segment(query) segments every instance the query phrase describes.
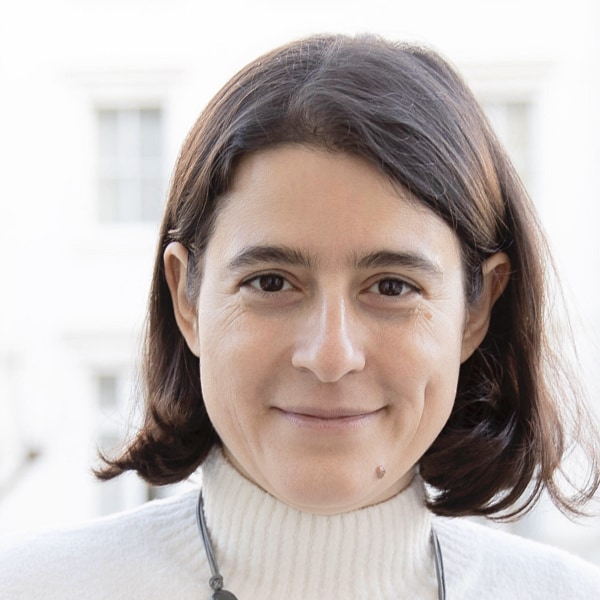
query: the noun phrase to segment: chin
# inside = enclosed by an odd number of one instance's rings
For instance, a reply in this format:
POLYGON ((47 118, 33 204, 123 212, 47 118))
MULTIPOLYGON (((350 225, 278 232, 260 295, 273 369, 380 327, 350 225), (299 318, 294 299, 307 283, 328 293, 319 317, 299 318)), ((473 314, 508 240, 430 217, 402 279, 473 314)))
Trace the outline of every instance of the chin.
POLYGON ((297 468, 287 470, 275 485, 271 486, 267 491, 283 502, 301 511, 321 515, 328 515, 346 513, 378 502, 385 494, 387 485, 376 478, 374 471, 363 476, 357 477, 356 470, 351 474, 338 470, 332 472, 328 470, 316 468, 313 464, 306 473, 297 468))

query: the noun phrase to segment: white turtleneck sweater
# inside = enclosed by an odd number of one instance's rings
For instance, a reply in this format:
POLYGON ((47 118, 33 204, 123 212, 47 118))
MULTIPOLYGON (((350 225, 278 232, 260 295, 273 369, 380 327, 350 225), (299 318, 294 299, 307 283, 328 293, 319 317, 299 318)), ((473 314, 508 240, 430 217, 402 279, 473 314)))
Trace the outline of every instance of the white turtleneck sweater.
MULTIPOLYGON (((225 587, 242 600, 283 597, 287 600, 416 599, 425 600, 438 598, 434 559, 430 538, 432 524, 438 534, 443 552, 448 600, 492 599, 497 600, 571 600, 600 598, 600 571, 576 558, 559 551, 461 519, 433 518, 423 503, 423 486, 418 477, 408 489, 389 501, 357 511, 335 516, 319 516, 301 512, 286 506, 244 478, 215 449, 202 467, 206 519, 225 587)), ((0 543, 0 596, 3 600, 138 599, 208 600, 212 595, 208 583, 210 572, 196 521, 197 490, 171 499, 151 502, 135 510, 99 520, 84 526, 0 543)))

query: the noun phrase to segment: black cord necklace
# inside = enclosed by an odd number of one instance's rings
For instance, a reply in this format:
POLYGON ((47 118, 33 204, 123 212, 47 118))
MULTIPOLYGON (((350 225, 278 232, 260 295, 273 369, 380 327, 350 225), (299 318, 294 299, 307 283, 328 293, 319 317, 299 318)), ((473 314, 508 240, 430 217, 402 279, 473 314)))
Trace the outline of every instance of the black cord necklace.
MULTIPOLYGON (((209 535, 205 519, 204 510, 204 505, 202 491, 200 491, 199 496, 196 515, 198 525, 203 541, 211 573, 209 584, 213 592, 210 600, 237 600, 236 596, 223 588, 224 583, 223 576, 220 574, 209 535)), ((433 529, 431 531, 431 542, 433 547, 438 588, 438 600, 446 600, 445 580, 442 554, 441 549, 437 535, 433 529)))

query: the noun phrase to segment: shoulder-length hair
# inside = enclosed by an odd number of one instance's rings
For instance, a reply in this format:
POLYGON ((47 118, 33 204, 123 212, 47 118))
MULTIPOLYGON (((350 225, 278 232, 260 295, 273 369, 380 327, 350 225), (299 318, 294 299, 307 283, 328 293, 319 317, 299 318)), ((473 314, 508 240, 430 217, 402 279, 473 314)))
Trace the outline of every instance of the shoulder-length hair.
POLYGON ((190 253, 188 288, 190 299, 196 300, 201 273, 195 268, 207 245, 222 196, 230 189, 241 156, 282 144, 300 144, 358 156, 372 164, 449 224, 460 240, 465 273, 467 303, 475 302, 481 290, 481 264, 499 250, 509 255, 512 268, 510 282, 493 309, 489 330, 481 346, 461 367, 455 403, 447 424, 420 461, 420 473, 432 490, 428 504, 435 513, 446 515, 516 515, 529 509, 545 488, 558 506, 567 511, 578 511, 578 501, 590 498, 599 483, 596 455, 592 452, 591 474, 575 498, 565 495, 555 483, 570 442, 564 409, 573 418, 581 404, 551 354, 545 329, 547 251, 535 213, 516 172, 471 92, 453 69, 436 53, 419 47, 389 42, 376 37, 325 35, 293 42, 255 60, 233 77, 211 101, 189 133, 177 162, 160 233, 150 297, 143 360, 145 411, 143 426, 118 457, 108 460, 98 475, 105 480, 132 469, 153 485, 182 481, 200 465, 218 439, 203 403, 198 359, 191 353, 177 327, 163 264, 163 251, 172 240, 182 243, 190 253))

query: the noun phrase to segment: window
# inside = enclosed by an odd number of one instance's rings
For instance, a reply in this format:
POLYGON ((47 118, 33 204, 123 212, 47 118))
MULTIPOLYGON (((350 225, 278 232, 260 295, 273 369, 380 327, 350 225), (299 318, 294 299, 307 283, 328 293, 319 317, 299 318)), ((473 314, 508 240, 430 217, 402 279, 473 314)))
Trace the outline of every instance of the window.
POLYGON ((531 103, 523 100, 489 100, 481 103, 496 133, 504 145, 525 186, 529 188, 533 185, 532 148, 532 108, 531 103))
MULTIPOLYGON (((130 378, 125 371, 114 370, 99 373, 94 376, 94 385, 96 393, 96 443, 99 450, 109 456, 118 450, 125 434, 124 425, 127 421, 128 413, 130 406, 129 398, 130 394, 130 378)), ((136 476, 125 475, 116 479, 98 484, 96 498, 96 513, 103 515, 116 512, 144 502, 150 497, 148 486, 136 476)))
POLYGON ((98 150, 98 216, 101 223, 124 223, 153 222, 157 221, 162 210, 164 190, 163 163, 164 134, 163 129, 163 110, 159 107, 140 107, 136 108, 102 108, 97 110, 98 150))
MULTIPOLYGON (((111 369, 98 372, 92 377, 95 389, 96 405, 95 417, 96 445, 99 450, 109 456, 120 449, 126 434, 126 425, 135 426, 131 421, 131 413, 132 405, 130 401, 132 386, 131 376, 126 369, 111 369)), ((185 484, 176 484, 157 487, 148 484, 135 474, 130 472, 110 481, 97 483, 94 514, 103 515, 110 514, 136 506, 149 500, 167 497, 185 488, 185 484)))

